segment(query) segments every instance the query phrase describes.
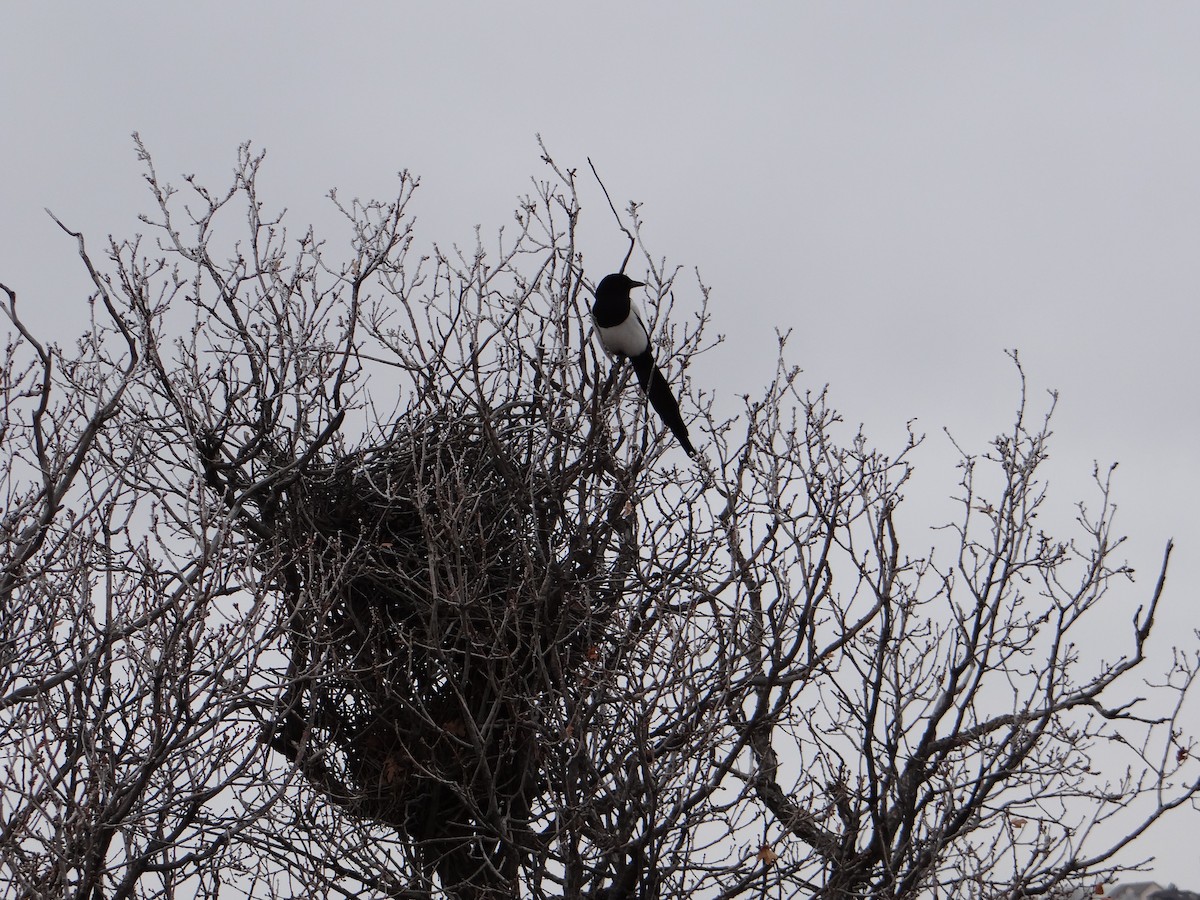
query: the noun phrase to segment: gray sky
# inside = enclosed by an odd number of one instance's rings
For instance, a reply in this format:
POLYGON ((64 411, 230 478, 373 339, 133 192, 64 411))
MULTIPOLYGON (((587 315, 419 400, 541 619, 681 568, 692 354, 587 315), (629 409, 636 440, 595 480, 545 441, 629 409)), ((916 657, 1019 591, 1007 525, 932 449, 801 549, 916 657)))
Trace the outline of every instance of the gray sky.
MULTIPOLYGON (((927 489, 941 497, 954 485, 943 426, 977 449, 1008 424, 1017 382, 1003 349, 1019 347, 1035 397, 1051 386, 1061 391, 1051 472, 1053 501, 1064 515, 1086 491, 1092 461, 1121 463, 1115 487, 1130 560, 1143 574, 1130 597, 1147 596, 1167 537, 1178 542, 1158 652, 1174 640, 1195 648, 1200 551, 1200 314, 1200 6, 1177 3, 905 4, 525 3, 266 3, 5 5, 0 73, 0 275, 48 330, 85 317, 86 282, 68 241, 41 210, 47 206, 100 247, 104 234, 130 235, 148 202, 129 135, 138 129, 165 176, 193 173, 220 187, 243 139, 269 150, 262 188, 269 204, 289 207, 292 225, 334 222, 324 194, 388 197, 403 167, 423 177, 417 203, 419 238, 470 243, 475 223, 494 233, 541 167, 534 135, 540 133, 559 163, 584 170, 590 154, 618 202, 641 201, 652 252, 700 271, 713 290, 714 329, 729 336, 701 373, 733 409, 736 395, 758 391, 770 371, 775 327, 796 329, 789 348, 812 388, 830 384, 835 405, 886 444, 915 416, 930 445, 919 458, 927 489)), ((1197 814, 1188 810, 1139 849, 1160 855, 1155 878, 1200 890, 1197 814)), ((583 252, 593 279, 618 266, 624 247, 593 185, 584 184, 583 252)))

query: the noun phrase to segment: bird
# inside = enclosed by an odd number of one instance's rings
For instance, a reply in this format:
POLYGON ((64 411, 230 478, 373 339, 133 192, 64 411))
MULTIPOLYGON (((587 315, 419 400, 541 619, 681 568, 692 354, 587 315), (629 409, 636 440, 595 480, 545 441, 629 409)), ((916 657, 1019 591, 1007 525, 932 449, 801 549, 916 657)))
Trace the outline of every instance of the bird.
POLYGON ((640 309, 631 296, 631 289, 645 285, 630 278, 623 273, 615 273, 604 276, 595 289, 595 300, 591 312, 602 345, 609 353, 630 359, 639 383, 655 411, 671 431, 689 456, 695 456, 696 452, 689 439, 678 403, 661 371, 655 363, 648 330, 640 309))

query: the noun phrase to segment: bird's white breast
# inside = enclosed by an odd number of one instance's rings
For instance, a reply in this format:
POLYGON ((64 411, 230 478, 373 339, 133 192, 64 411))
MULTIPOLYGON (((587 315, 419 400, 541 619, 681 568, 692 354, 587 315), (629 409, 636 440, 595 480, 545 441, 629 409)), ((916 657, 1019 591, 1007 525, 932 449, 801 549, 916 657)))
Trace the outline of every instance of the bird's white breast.
POLYGON ((601 342, 608 351, 630 357, 639 356, 649 348, 649 337, 640 312, 636 304, 631 304, 630 315, 621 323, 612 327, 597 327, 601 342))

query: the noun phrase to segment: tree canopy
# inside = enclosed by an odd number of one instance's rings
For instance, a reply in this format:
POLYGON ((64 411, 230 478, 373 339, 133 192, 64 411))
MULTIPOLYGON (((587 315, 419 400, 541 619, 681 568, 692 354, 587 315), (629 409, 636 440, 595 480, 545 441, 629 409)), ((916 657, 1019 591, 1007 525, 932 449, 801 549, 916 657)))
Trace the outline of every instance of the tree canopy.
POLYGON ((899 514, 922 438, 883 451, 845 424, 825 391, 806 391, 781 334, 775 377, 731 416, 688 367, 713 350, 704 284, 651 254, 635 204, 619 214, 646 289, 660 364, 680 393, 700 458, 688 462, 646 407, 628 366, 605 357, 590 332, 590 291, 605 273, 577 245, 576 173, 550 159, 508 228, 467 250, 420 243, 410 205, 419 181, 405 172, 389 202, 333 201, 345 228, 337 238, 290 228, 257 193, 263 155, 244 145, 228 188, 164 181, 138 141, 152 200, 142 234, 96 250, 65 223, 93 285, 88 326, 72 345, 54 345, 25 325, 21 304, 38 286, 3 286, 11 329, 1 379, 0 725, 6 781, 0 791, 0 879, 12 897, 432 897, 467 898, 1010 897, 1060 894, 1113 877, 1115 853, 1200 790, 1192 742, 1178 718, 1198 666, 1195 642, 1166 659, 1146 659, 1172 547, 1154 584, 1133 584, 1112 529, 1111 471, 1096 470, 1096 495, 1067 536, 1040 530, 1050 417, 1021 395, 1014 418, 987 448, 962 449, 956 519, 901 527, 899 514), (1081 650, 1087 622, 1108 620, 1114 643, 1106 658, 1081 650), (1141 599, 1133 621, 1110 621, 1131 591, 1141 599))

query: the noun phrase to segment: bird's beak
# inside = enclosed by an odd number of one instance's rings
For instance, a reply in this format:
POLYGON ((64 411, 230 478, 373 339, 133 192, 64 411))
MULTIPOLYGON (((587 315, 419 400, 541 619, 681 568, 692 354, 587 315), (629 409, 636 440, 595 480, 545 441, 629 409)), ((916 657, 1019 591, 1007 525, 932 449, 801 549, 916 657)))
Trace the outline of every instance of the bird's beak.
POLYGON ((645 286, 645 283, 641 282, 634 281, 630 280, 630 287, 638 287, 645 286))

